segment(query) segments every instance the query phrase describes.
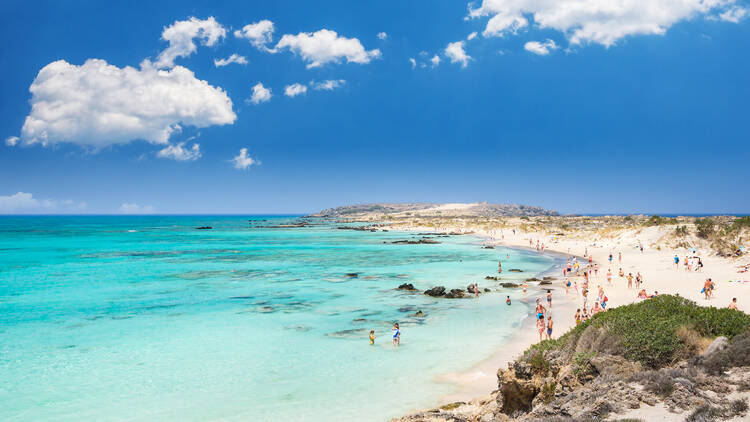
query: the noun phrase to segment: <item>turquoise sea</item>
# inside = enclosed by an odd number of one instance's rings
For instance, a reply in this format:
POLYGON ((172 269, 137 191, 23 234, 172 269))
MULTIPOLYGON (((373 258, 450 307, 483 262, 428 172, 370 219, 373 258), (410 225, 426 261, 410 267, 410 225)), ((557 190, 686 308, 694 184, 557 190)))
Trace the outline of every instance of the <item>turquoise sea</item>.
MULTIPOLYGON (((341 230, 336 223, 326 222, 303 228, 261 228, 294 221, 297 217, 251 216, 42 216, 34 217, 0 217, 0 421, 348 421, 381 421, 432 405, 455 387, 434 381, 439 374, 466 370, 501 346, 531 309, 516 299, 511 307, 504 304, 506 292, 498 291, 476 299, 448 300, 394 290, 405 281, 422 290, 437 285, 461 289, 471 282, 495 289, 497 283, 483 280, 496 272, 498 258, 503 260, 503 269, 522 268, 517 278, 534 276, 556 264, 553 258, 515 249, 482 249, 480 239, 469 236, 434 237, 440 244, 392 244, 387 242, 417 238, 411 233, 341 230), (391 345, 391 327, 394 321, 400 322, 403 342, 397 350, 391 345), (367 337, 370 329, 376 330, 376 346, 369 346, 367 337), (212 226, 213 230, 195 230, 199 226, 212 226), (425 317, 413 316, 420 309, 425 317)), ((518 299, 521 291, 511 291, 511 298, 518 299)))

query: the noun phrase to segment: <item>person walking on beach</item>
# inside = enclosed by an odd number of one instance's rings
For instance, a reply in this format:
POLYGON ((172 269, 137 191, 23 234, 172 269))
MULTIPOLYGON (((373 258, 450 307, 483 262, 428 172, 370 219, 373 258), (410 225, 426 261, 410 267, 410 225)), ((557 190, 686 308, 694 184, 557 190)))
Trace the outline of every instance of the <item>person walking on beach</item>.
POLYGON ((546 297, 548 305, 551 309, 552 305, 552 297, 551 290, 548 289, 547 292, 546 297))
POLYGON ((393 345, 397 348, 400 344, 400 332, 399 325, 396 321, 393 326, 393 345))
POLYGON ((542 341, 543 339, 543 334, 545 327, 545 320, 543 319, 537 319, 537 320, 536 324, 539 335, 539 341, 542 341))
POLYGON ((612 253, 610 253, 608 258, 610 263, 611 264, 613 260, 613 256, 612 253))
POLYGON ((369 334, 369 339, 370 345, 374 345, 375 343, 375 331, 373 330, 371 330, 369 334))
POLYGON ((728 309, 732 309, 736 310, 738 309, 737 304, 737 299, 735 296, 735 299, 734 297, 728 306, 728 309))
POLYGON ((628 288, 632 288, 633 282, 633 278, 632 273, 628 273, 627 279, 628 281, 628 288))
POLYGON ((593 271, 594 269, 594 275, 598 280, 598 264, 594 264, 593 271))
POLYGON ((546 309, 541 303, 540 299, 538 297, 536 306, 537 318, 539 320, 544 320, 545 312, 546 314, 546 309))
POLYGON ((675 254, 674 259, 674 263, 677 270, 679 270, 679 259, 678 255, 675 254))
POLYGON ((705 297, 706 300, 710 299, 712 295, 713 284, 710 278, 707 278, 704 283, 704 287, 702 293, 704 293, 705 297))
POLYGON ((564 283, 566 292, 566 297, 569 293, 569 290, 571 286, 571 283, 569 279, 567 278, 566 278, 564 283))
POLYGON ((552 338, 553 324, 552 317, 551 315, 547 317, 547 339, 551 339, 552 338))
POLYGON ((582 321, 581 309, 579 308, 578 308, 574 316, 575 324, 576 326, 580 324, 582 321))
POLYGON ((620 252, 618 252, 618 259, 620 266, 622 262, 622 253, 620 252))
POLYGON ((611 269, 608 269, 608 271, 606 275, 608 284, 611 285, 612 283, 612 274, 611 269))

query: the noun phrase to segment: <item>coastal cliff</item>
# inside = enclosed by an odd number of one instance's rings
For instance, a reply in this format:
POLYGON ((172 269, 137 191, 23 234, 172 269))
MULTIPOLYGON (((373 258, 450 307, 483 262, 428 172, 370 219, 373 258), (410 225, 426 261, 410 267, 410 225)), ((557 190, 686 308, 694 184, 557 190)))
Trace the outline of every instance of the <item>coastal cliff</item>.
POLYGON ((750 316, 737 310, 702 307, 679 296, 662 295, 636 304, 618 307, 597 315, 572 329, 558 339, 543 341, 532 346, 518 359, 497 372, 498 388, 487 397, 466 402, 453 403, 394 420, 400 422, 473 421, 545 421, 652 420, 684 421, 747 420, 750 394, 750 316))

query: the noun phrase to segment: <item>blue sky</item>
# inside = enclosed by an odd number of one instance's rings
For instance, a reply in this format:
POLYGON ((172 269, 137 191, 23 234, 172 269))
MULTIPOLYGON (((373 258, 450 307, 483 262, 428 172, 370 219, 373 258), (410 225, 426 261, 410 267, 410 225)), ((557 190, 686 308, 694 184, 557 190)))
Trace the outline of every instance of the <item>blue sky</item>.
POLYGON ((204 5, 189 1, 152 2, 135 7, 127 2, 43 2, 10 0, 0 4, 0 91, 0 213, 303 213, 344 204, 366 202, 470 202, 525 203, 573 213, 747 213, 750 207, 747 190, 750 131, 750 21, 746 3, 739 0, 628 0, 616 11, 609 1, 561 0, 545 8, 532 1, 518 11, 506 0, 436 2, 428 1, 333 2, 281 1, 245 5, 219 1, 204 5), (251 102, 254 85, 271 90, 270 100, 251 102), (307 92, 291 97, 284 94, 285 87, 297 83, 307 92), (234 54, 248 62, 214 65, 234 54), (580 14, 563 14, 566 3, 579 5, 580 14), (274 24, 271 34, 259 26, 245 27, 266 20, 274 24))

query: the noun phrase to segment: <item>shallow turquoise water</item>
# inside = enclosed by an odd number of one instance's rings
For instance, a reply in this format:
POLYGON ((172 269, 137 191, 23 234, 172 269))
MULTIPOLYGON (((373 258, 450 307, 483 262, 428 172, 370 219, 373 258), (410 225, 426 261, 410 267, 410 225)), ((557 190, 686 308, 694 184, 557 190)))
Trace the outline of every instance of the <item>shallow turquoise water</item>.
POLYGON ((498 257, 506 268, 524 268, 521 278, 548 270, 554 263, 552 258, 518 250, 480 248, 478 239, 468 236, 437 238, 439 245, 398 245, 382 243, 415 237, 408 233, 338 230, 334 224, 292 229, 252 228, 294 220, 290 217, 0 217, 0 421, 116 421, 383 420, 432 404, 441 395, 451 392, 452 386, 432 381, 439 374, 467 369, 503 344, 530 309, 518 301, 508 308, 501 292, 465 300, 435 300, 424 295, 393 290, 406 281, 422 290, 437 285, 462 289, 471 281, 490 288, 495 284, 482 279, 496 271, 498 257), (390 341, 392 322, 401 322, 403 344, 395 350, 390 341), (368 346, 367 333, 376 329, 376 346, 368 346), (361 274, 356 279, 344 276, 352 271, 361 274), (214 230, 194 230, 203 225, 213 226, 214 230), (425 318, 411 316, 422 309, 425 318))

